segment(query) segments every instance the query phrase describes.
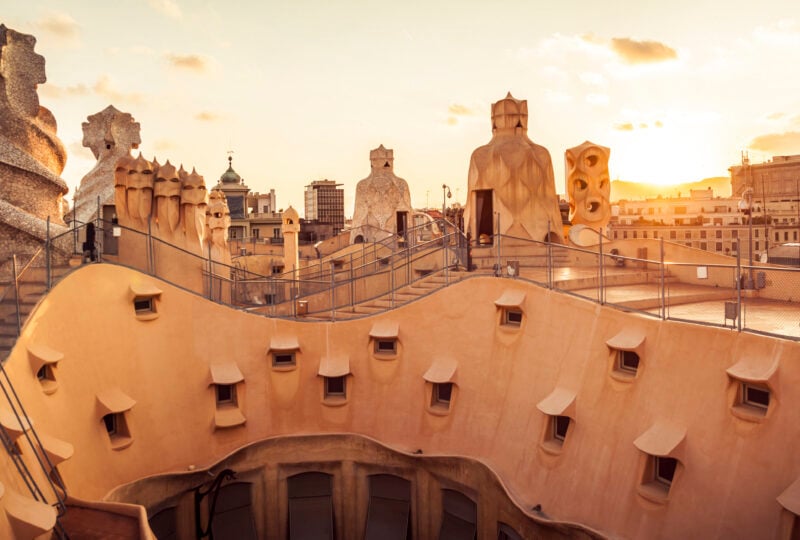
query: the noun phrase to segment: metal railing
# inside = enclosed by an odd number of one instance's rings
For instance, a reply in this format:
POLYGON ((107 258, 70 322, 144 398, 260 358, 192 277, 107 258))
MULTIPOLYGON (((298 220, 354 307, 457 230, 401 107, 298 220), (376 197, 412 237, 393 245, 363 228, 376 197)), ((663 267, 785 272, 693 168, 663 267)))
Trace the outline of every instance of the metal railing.
MULTIPOLYGON (((580 247, 497 234, 480 246, 447 222, 437 221, 438 237, 423 240, 416 228, 409 229, 404 237, 391 236, 373 244, 354 244, 332 256, 306 262, 304 267, 276 274, 260 274, 235 263, 231 266, 212 259, 210 252, 192 252, 168 243, 152 234, 99 220, 94 221, 96 245, 87 260, 104 258, 102 239, 109 226, 120 229, 139 258, 126 257, 124 265, 154 276, 219 303, 272 317, 295 317, 328 312, 334 321, 342 311, 357 312, 357 305, 382 300, 386 309, 392 308, 403 290, 437 270, 449 284, 449 269, 479 270, 499 276, 523 280, 597 303, 658 318, 724 327, 800 340, 800 270, 769 265, 744 266, 739 258, 726 265, 727 257, 716 256, 716 262, 696 263, 697 257, 665 256, 665 244, 673 251, 684 248, 654 240, 633 244, 599 237, 597 246, 580 247), (506 266, 512 263, 525 270, 524 275, 510 275, 506 266), (161 260, 181 258, 181 264, 163 265, 161 260)), ((55 246, 60 244, 60 252, 85 253, 81 231, 90 225, 73 222, 70 229, 44 243, 48 290, 52 285, 55 246)), ((18 299, 22 281, 15 279, 14 293, 18 299)), ((17 312, 19 333, 23 319, 19 306, 17 312)), ((41 254, 26 262, 26 270, 41 254)))
POLYGON ((642 242, 610 241, 601 237, 595 246, 584 248, 501 235, 493 240, 488 253, 474 257, 479 261, 496 260, 490 267, 496 275, 526 281, 604 305, 657 318, 732 329, 800 341, 800 269, 766 264, 746 265, 738 256, 729 264, 730 257, 715 255, 658 240, 642 242), (526 267, 523 278, 506 272, 508 263, 517 261, 526 267), (635 251, 637 256, 622 253, 635 251))

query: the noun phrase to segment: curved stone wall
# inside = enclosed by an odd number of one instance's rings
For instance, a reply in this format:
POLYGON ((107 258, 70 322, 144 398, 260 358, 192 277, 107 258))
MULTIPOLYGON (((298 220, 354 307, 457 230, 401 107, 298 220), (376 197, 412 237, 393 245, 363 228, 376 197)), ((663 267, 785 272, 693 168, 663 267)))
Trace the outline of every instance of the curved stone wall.
MULTIPOLYGON (((626 537, 775 537, 792 517, 776 499, 800 476, 796 448, 800 446, 800 344, 727 330, 658 320, 614 310, 517 280, 488 277, 471 278, 396 310, 357 320, 320 324, 265 318, 226 308, 123 267, 90 264, 68 276, 37 306, 5 366, 38 431, 75 445, 74 455, 57 466, 73 496, 98 500, 118 486, 152 475, 208 468, 236 450, 265 439, 291 435, 347 433, 364 435, 406 455, 421 449, 425 456, 462 456, 482 462, 499 476, 516 504, 527 509, 538 504, 553 520, 579 523, 610 535, 626 537), (740 392, 747 382, 770 392, 769 406, 755 413, 741 403, 740 392), (652 469, 658 458, 673 466, 672 486, 655 492, 652 469), (617 370, 620 351, 637 354, 635 373, 617 370), (124 429, 110 437, 103 416, 118 413, 124 429), (326 378, 343 378, 345 392, 325 394, 326 378), (42 361, 52 362, 52 385, 36 378, 42 361), (37 360, 30 350, 42 345, 61 354, 37 360), (553 437, 556 416, 563 438, 553 437)), ((18 487, 14 469, 4 456, 0 462, 0 483, 18 487)), ((30 448, 22 447, 23 458, 30 459, 30 448)))

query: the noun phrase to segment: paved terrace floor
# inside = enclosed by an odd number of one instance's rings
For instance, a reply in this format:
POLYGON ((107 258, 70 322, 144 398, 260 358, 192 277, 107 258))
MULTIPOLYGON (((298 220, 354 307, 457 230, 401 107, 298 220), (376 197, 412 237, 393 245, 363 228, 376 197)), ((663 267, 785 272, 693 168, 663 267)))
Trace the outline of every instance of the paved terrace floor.
MULTIPOLYGON (((738 321, 725 318, 725 303, 737 301, 737 292, 735 288, 723 288, 680 283, 668 277, 666 281, 666 318, 728 327, 733 329, 738 327, 738 321)), ((604 283, 610 284, 604 288, 605 303, 660 316, 661 311, 661 288, 659 270, 647 271, 637 268, 609 267, 604 269, 604 283)), ((752 297, 742 297, 741 325, 743 329, 780 335, 793 339, 800 339, 800 302, 788 302, 752 297)), ((598 302, 598 273, 596 267, 561 267, 553 270, 554 286, 592 301, 598 302)), ((547 282, 546 268, 520 268, 521 277, 543 283, 547 282)))

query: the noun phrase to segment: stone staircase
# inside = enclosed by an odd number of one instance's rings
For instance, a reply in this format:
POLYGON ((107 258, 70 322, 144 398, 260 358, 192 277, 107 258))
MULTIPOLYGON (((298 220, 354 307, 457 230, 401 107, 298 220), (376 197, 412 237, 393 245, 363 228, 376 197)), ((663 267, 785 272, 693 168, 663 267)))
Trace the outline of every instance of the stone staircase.
MULTIPOLYGON (((0 283, 0 361, 4 361, 10 353, 16 342, 18 335, 17 304, 16 300, 13 279, 0 283)), ((19 299, 20 325, 23 327, 27 318, 47 291, 47 281, 46 267, 31 267, 21 277, 19 281, 19 299)), ((51 283, 54 284, 81 263, 80 256, 69 260, 69 264, 61 266, 52 266, 51 271, 51 283)))
MULTIPOLYGON (((505 239, 500 248, 500 260, 502 265, 512 260, 518 261, 521 268, 546 268, 548 264, 548 249, 546 245, 528 243, 522 244, 518 242, 514 243, 505 239)), ((493 245, 488 247, 473 247, 472 252, 472 264, 474 269, 480 271, 494 270, 498 260, 497 251, 493 245)), ((553 267, 561 267, 570 265, 570 255, 567 249, 561 248, 557 245, 553 245, 549 256, 553 267)))
POLYGON ((363 302, 352 307, 337 309, 334 314, 328 311, 314 313, 301 317, 305 320, 312 321, 323 321, 352 319, 386 311, 406 304, 475 274, 464 271, 449 269, 447 277, 442 270, 427 275, 410 284, 396 290, 392 300, 392 294, 388 293, 377 298, 363 302))

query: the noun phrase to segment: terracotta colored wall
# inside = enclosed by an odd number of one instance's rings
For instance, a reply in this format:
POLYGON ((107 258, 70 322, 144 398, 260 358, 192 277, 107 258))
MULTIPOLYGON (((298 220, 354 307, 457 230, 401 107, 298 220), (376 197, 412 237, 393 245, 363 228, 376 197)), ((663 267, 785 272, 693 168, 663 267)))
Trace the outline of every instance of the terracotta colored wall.
POLYGON ((518 281, 490 277, 470 279, 394 311, 356 321, 314 324, 262 318, 226 308, 163 284, 157 320, 137 321, 128 291, 132 281, 151 279, 121 267, 90 265, 75 272, 59 284, 35 311, 6 366, 37 428, 75 444, 75 455, 59 467, 72 493, 83 498, 99 498, 118 485, 153 474, 207 466, 251 441, 287 434, 348 432, 366 435, 402 452, 422 448, 426 455, 461 455, 481 460, 497 473, 521 506, 540 504, 553 519, 573 521, 622 537, 775 537, 782 512, 775 498, 800 475, 800 392, 800 344, 726 330, 650 319, 610 309, 518 281), (658 507, 637 495, 642 454, 632 443, 656 421, 669 421, 686 429, 685 454, 666 504, 658 507), (779 384, 768 417, 761 423, 746 422, 730 414, 732 383, 724 370, 749 357, 779 359, 779 384), (242 427, 214 431, 214 390, 209 385, 209 363, 235 361, 245 377, 238 394, 247 423, 242 427), (545 454, 539 445, 548 417, 535 407, 559 385, 577 393, 575 418, 560 456, 545 454), (122 451, 112 451, 96 408, 95 393, 116 385, 138 402, 127 415, 134 443, 122 451), (621 383, 609 377, 610 353, 605 342, 624 328, 640 329, 647 336, 639 374, 632 384, 621 383), (450 415, 436 416, 427 411, 429 385, 421 377, 438 357, 458 360, 450 415), (335 408, 322 404, 323 378, 316 376, 321 356, 349 354, 348 403, 335 408), (65 354, 57 369, 59 388, 53 395, 42 394, 24 349, 31 342, 40 342, 65 354), (395 360, 376 360, 367 334, 378 319, 399 322, 399 354, 395 360), (274 335, 296 335, 300 344, 295 371, 273 371, 266 350, 274 335), (495 302, 508 288, 525 290, 524 321, 519 329, 501 328, 495 302))

